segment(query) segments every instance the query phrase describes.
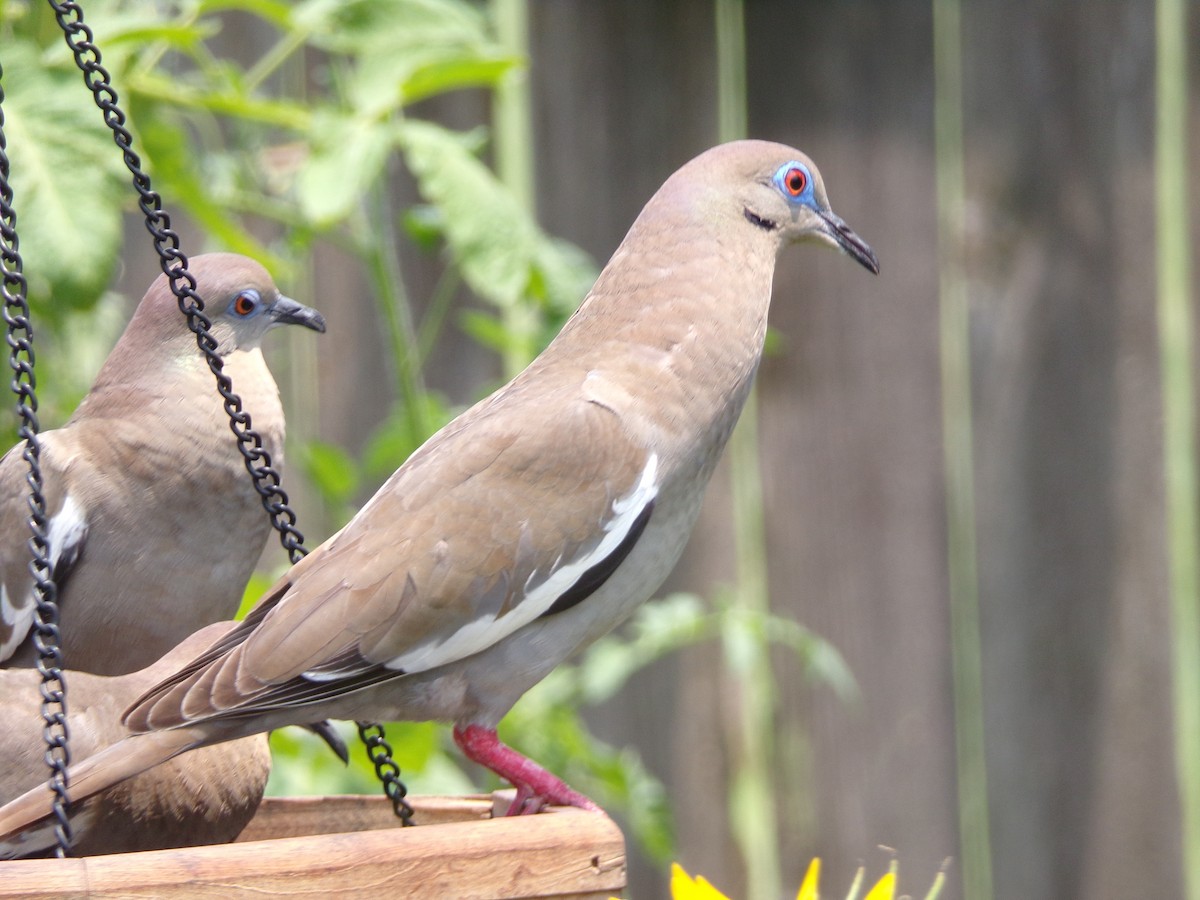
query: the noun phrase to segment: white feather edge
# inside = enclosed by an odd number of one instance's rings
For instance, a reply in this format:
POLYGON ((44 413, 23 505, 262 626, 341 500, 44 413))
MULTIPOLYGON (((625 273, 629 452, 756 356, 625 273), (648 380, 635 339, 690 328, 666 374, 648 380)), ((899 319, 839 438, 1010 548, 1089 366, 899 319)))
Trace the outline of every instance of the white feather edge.
MULTIPOLYGON (((56 566, 66 550, 83 541, 87 533, 87 524, 83 509, 69 494, 58 513, 50 518, 47 529, 47 556, 52 568, 56 566)), ((11 630, 9 640, 0 644, 0 660, 7 659, 26 638, 33 623, 35 608, 35 603, 32 590, 22 598, 26 601, 19 609, 12 601, 5 587, 0 584, 0 618, 11 630)))
MULTIPOLYGON (((657 480, 658 458, 651 452, 637 484, 631 492, 612 503, 612 516, 603 525, 604 536, 592 551, 553 570, 545 580, 520 599, 509 612, 499 617, 487 615, 468 622, 445 639, 428 641, 386 662, 385 667, 410 673, 419 673, 466 658, 500 642, 546 612, 562 594, 572 586, 582 574, 614 552, 630 532, 641 512, 656 497, 659 487, 657 480)), ((305 672, 303 677, 312 681, 329 681, 344 677, 344 673, 305 672)))

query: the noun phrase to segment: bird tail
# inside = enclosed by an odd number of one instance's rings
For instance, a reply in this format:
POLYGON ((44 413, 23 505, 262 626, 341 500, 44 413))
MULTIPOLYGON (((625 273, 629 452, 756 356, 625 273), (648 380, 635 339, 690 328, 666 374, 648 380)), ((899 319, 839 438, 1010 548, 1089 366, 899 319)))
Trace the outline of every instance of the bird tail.
MULTIPOLYGON (((139 774, 203 742, 192 729, 178 729, 130 736, 68 768, 68 790, 74 815, 82 801, 126 779, 139 774)), ((0 859, 20 857, 36 849, 30 846, 31 840, 36 842, 31 833, 45 832, 51 817, 52 795, 43 782, 0 808, 0 859)))

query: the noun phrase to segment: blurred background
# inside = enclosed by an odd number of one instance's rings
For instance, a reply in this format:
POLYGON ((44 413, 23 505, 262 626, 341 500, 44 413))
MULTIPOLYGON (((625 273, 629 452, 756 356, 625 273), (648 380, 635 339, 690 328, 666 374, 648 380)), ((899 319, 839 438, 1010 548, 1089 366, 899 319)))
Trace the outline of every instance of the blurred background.
MULTIPOLYGON (((524 365, 576 305, 644 202, 676 167, 714 143, 743 134, 797 145, 820 165, 834 208, 877 250, 883 272, 875 279, 837 255, 805 246, 781 255, 759 392, 709 493, 703 519, 661 602, 521 702, 501 734, 606 806, 627 830, 632 897, 662 897, 672 858, 736 898, 792 897, 810 857, 822 856, 824 891, 840 897, 860 862, 877 875, 896 854, 902 891, 920 897, 948 858, 947 898, 1200 898, 1200 655, 1191 253, 1200 211, 1198 60, 1200 4, 1179 0, 867 2, 863 0, 302 0, 91 0, 83 5, 145 161, 190 254, 228 248, 263 259, 288 294, 323 310, 329 333, 272 336, 269 354, 289 410, 288 487, 310 547, 334 532, 427 434, 524 365)), ((61 423, 81 396, 158 266, 117 152, 44 3, 0 0, 0 65, 19 234, 35 312, 43 427, 61 423)), ((444 727, 399 724, 388 729, 412 791, 424 793, 494 787, 453 753, 444 727)), ((342 773, 317 749, 281 735, 273 791, 375 790, 362 765, 342 773)), ((287 564, 273 545, 248 599, 287 564)))

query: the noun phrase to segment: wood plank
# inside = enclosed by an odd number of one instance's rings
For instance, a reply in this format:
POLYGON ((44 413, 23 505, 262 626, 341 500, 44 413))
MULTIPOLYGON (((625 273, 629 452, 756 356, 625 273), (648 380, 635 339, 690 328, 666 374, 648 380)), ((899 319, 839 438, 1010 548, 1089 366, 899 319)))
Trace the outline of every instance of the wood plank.
MULTIPOLYGON (((304 797, 265 797, 254 818, 236 840, 241 842, 344 832, 356 832, 399 827, 399 822, 393 812, 391 802, 383 795, 341 795, 304 797)), ((410 802, 414 809, 413 821, 417 825, 439 825, 487 819, 492 816, 493 801, 490 795, 466 795, 459 797, 412 797, 410 802)))
POLYGON ((532 900, 538 898, 602 900, 621 892, 625 884, 624 842, 620 831, 607 816, 573 809, 556 809, 542 815, 290 838, 207 847, 61 860, 0 862, 0 900, 44 900, 49 897, 85 900, 147 900, 153 898, 322 897, 352 897, 368 892, 375 896, 421 900, 532 900))

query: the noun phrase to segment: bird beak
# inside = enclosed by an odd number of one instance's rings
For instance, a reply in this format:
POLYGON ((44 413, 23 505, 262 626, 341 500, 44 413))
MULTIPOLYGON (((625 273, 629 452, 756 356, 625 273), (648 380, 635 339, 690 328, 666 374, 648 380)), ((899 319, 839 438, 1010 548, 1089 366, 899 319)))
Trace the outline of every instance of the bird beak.
POLYGON ((324 317, 317 311, 283 295, 279 295, 277 299, 271 306, 270 313, 273 324, 298 324, 321 333, 326 332, 326 325, 324 317))
POLYGON ((879 274, 879 263, 873 250, 838 216, 831 211, 827 210, 818 212, 823 224, 826 235, 832 239, 834 243, 846 253, 874 274, 879 274))

